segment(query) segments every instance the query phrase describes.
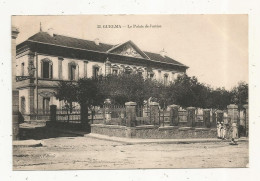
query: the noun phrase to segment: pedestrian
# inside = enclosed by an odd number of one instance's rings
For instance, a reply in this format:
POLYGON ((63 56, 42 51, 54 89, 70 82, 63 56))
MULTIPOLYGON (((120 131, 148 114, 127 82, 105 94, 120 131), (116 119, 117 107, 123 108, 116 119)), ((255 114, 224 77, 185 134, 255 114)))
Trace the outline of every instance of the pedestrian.
POLYGON ((222 140, 226 140, 227 129, 227 125, 226 124, 225 125, 223 121, 222 124, 222 128, 223 126, 222 131, 222 140))
POLYGON ((237 123, 232 123, 231 132, 232 130, 232 136, 230 145, 239 145, 237 144, 238 138, 238 132, 237 123))
POLYGON ((220 139, 221 139, 221 123, 219 122, 217 122, 217 138, 220 139))

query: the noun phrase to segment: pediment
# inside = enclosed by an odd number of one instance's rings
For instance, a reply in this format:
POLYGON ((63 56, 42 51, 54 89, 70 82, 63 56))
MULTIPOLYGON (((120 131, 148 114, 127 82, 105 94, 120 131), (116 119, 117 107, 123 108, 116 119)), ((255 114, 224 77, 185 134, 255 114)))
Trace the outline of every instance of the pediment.
POLYGON ((127 56, 132 57, 140 58, 144 58, 149 59, 149 57, 136 46, 133 42, 129 41, 128 42, 118 45, 109 50, 108 52, 111 53, 127 56))

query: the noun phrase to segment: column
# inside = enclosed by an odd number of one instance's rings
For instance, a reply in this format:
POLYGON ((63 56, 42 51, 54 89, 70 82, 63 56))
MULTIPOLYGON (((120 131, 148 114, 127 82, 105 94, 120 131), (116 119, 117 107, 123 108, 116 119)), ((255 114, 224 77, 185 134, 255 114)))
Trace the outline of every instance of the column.
POLYGON ((129 127, 135 127, 136 117, 136 105, 138 105, 134 102, 127 102, 126 104, 125 102, 126 114, 126 126, 129 127))
POLYGON ((111 73, 111 63, 112 62, 108 61, 108 57, 105 63, 105 75, 110 75, 111 73))
POLYGON ((87 67, 88 61, 84 61, 84 78, 87 78, 87 67))
POLYGON ((249 126, 249 121, 248 117, 249 119, 249 114, 248 105, 247 104, 242 106, 245 108, 245 127, 246 137, 248 136, 248 132, 249 128, 248 130, 249 126))
POLYGON ((191 127, 195 127, 195 109, 197 108, 193 107, 188 107, 187 110, 187 121, 188 125, 186 126, 191 127))
MULTIPOLYGON (((59 70, 58 75, 58 77, 61 81, 63 79, 62 76, 62 68, 63 70, 62 65, 62 61, 64 60, 63 57, 58 57, 58 72, 59 70)), ((68 69, 68 71, 69 71, 69 70, 68 69)))
POLYGON ((56 114, 57 106, 55 105, 50 105, 50 121, 52 122, 56 122, 56 114))
POLYGON ((210 109, 203 109, 203 118, 204 126, 208 128, 212 127, 211 126, 210 117, 210 109))
POLYGON ((232 141, 233 141, 238 138, 238 106, 234 104, 229 105, 227 106, 228 110, 228 115, 230 118, 230 125, 228 126, 232 127, 232 132, 228 133, 231 134, 232 141))
POLYGON ((34 108, 34 87, 29 87, 28 92, 29 109, 30 119, 35 119, 34 114, 35 113, 34 108))
POLYGON ((170 126, 178 126, 179 121, 178 116, 178 112, 179 106, 177 105, 171 105, 169 106, 170 110, 170 126))
POLYGON ((234 123, 236 123, 237 125, 238 121, 238 106, 234 104, 229 105, 227 106, 228 110, 228 115, 231 119, 231 124, 234 123))
POLYGON ((151 124, 155 125, 159 125, 159 103, 155 102, 151 102, 150 105, 150 120, 151 124))

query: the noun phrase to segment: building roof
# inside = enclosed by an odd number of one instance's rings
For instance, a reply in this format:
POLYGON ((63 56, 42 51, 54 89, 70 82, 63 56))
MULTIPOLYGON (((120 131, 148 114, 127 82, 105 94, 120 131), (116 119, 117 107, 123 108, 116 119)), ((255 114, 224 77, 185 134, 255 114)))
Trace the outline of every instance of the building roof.
MULTIPOLYGON (((71 37, 55 34, 52 36, 50 35, 46 32, 39 32, 29 38, 24 42, 16 46, 18 50, 22 45, 24 43, 28 41, 31 42, 35 42, 48 44, 58 46, 63 46, 68 48, 85 50, 94 51, 102 53, 110 53, 110 50, 119 45, 113 45, 102 43, 101 42, 97 45, 94 41, 87 40, 71 37)), ((188 67, 181 63, 167 56, 163 56, 159 55, 161 54, 144 51, 142 52, 146 55, 148 55, 143 59, 164 63, 171 64, 184 67, 188 67)))

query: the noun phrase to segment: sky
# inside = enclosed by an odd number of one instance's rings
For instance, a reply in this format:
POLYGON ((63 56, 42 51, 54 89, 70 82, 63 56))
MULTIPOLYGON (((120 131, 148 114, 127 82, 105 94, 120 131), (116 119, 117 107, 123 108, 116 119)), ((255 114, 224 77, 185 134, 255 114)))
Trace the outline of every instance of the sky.
POLYGON ((17 39, 17 43, 21 43, 39 31, 41 22, 43 32, 53 27, 54 33, 83 39, 92 40, 99 38, 101 43, 118 44, 131 40, 142 50, 158 53, 163 49, 166 51, 168 56, 188 66, 187 74, 190 76, 196 76, 200 82, 207 84, 214 88, 223 87, 229 90, 242 81, 248 83, 248 15, 105 15, 89 15, 83 16, 74 15, 70 16, 12 16, 12 25, 16 26, 20 32, 17 39), (104 25, 120 25, 122 28, 103 28, 104 25), (100 24, 102 28, 96 28, 100 24), (157 25, 152 28, 149 25, 157 25), (147 24, 148 28, 144 28, 147 24))

